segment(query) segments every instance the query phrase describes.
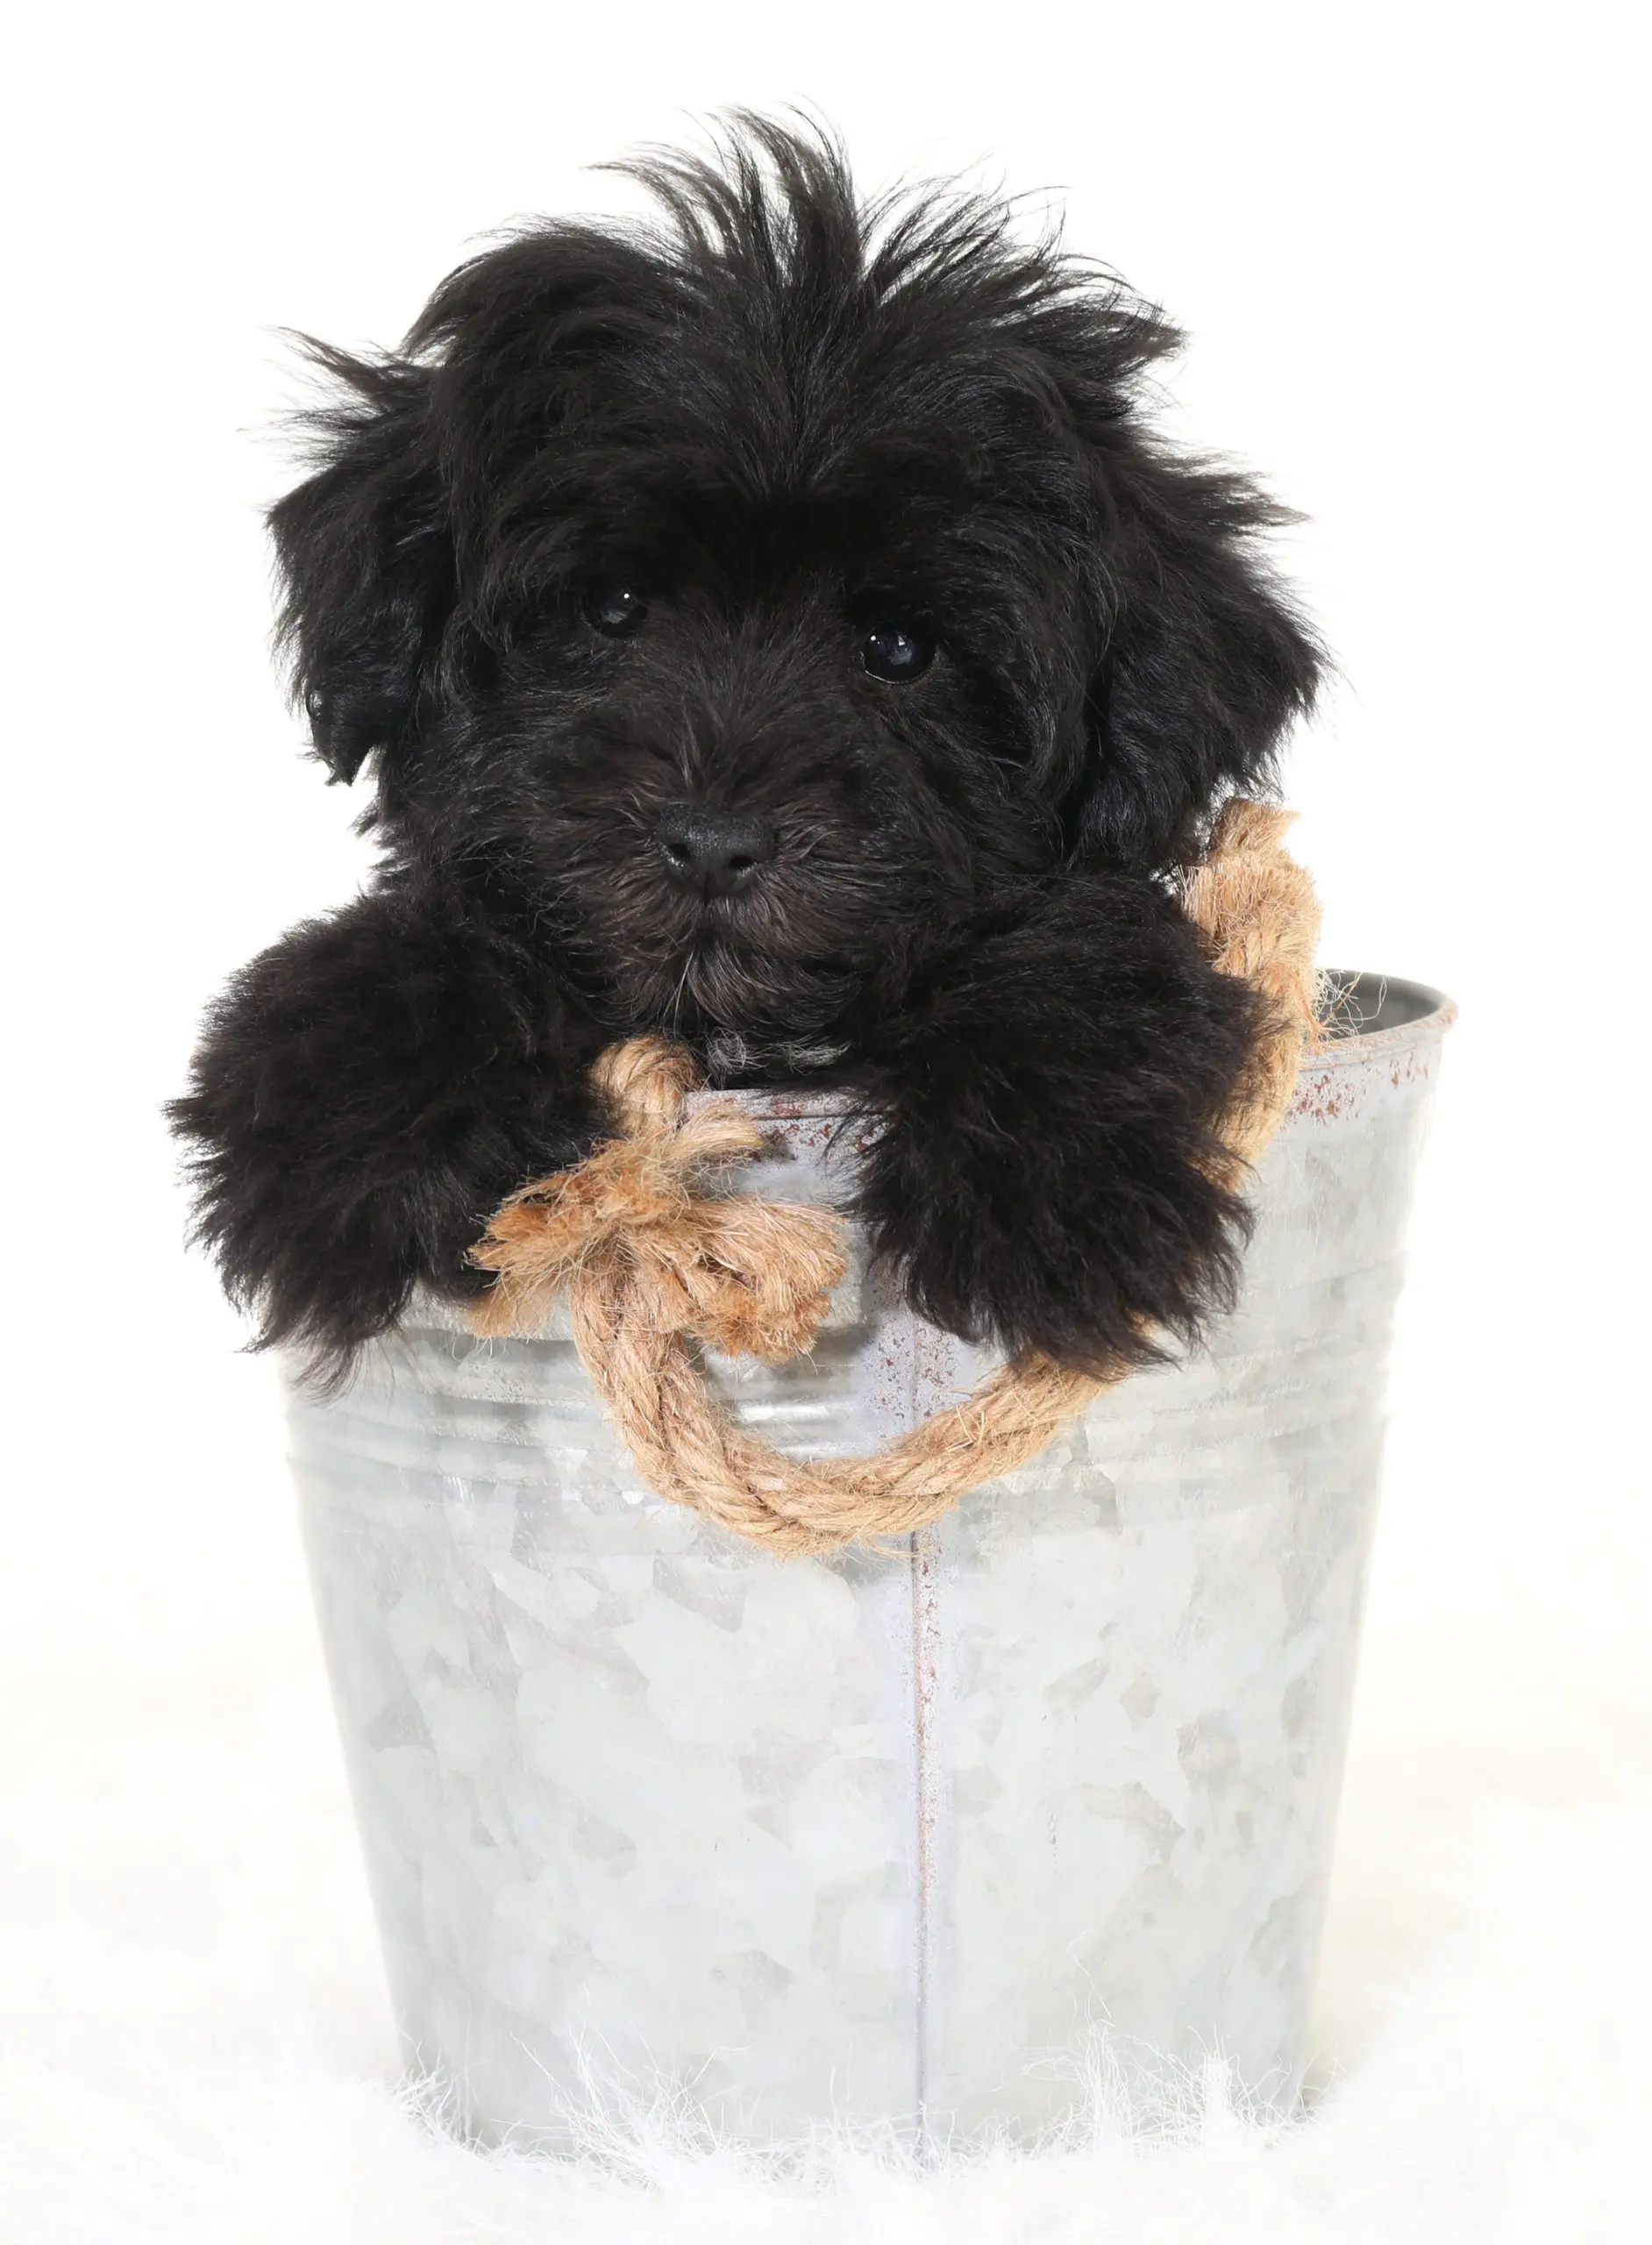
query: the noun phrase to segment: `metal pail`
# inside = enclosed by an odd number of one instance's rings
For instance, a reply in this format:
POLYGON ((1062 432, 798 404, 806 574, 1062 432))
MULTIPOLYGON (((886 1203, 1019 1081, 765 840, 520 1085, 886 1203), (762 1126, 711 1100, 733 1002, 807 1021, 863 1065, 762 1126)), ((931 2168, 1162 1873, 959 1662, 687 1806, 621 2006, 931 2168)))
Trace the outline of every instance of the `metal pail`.
MULTIPOLYGON (((293 1454, 321 1626, 397 2015, 411 2065, 445 2083, 458 2126, 485 2139, 565 2140, 584 2115, 613 2116, 662 2094, 732 2135, 773 2141, 830 2123, 1035 2136, 1081 2103, 1087 2053, 1104 2029, 1147 2065, 1221 2054, 1259 2099, 1288 2106, 1302 2073, 1378 1476, 1385 1370, 1403 1230, 1449 1005, 1429 989, 1364 976, 1347 985, 1361 1031, 1329 1043, 1305 1070, 1291 1116, 1261 1165, 1242 1307, 1192 1359, 1129 1379, 1023 1468, 894 1549, 780 1562, 652 1495, 611 1433, 565 1330, 484 1343, 440 1306, 418 1307, 335 1400, 291 1394, 293 1454)), ((811 1358, 780 1369, 713 1360, 730 1406, 781 1444, 812 1454, 871 1449, 974 1382, 984 1361, 851 1276, 811 1358)), ((829 1104, 783 1094, 758 1100, 790 1154, 752 1172, 749 1190, 830 1198, 836 1158, 829 1104)))

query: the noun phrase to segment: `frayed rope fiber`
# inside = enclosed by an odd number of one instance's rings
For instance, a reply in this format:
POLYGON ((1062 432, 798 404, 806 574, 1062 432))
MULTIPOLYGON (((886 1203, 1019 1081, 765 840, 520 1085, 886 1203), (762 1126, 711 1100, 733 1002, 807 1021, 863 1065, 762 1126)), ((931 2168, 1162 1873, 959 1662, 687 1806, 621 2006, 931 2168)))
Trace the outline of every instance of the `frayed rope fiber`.
MULTIPOLYGON (((828 1211, 716 1193, 718 1176, 765 1151, 762 1130, 733 1100, 686 1103, 698 1075, 684 1049, 644 1037, 611 1047, 597 1062, 594 1080, 624 1130, 575 1166, 522 1189, 500 1208, 473 1258, 495 1281, 471 1310, 475 1330, 494 1336, 535 1329, 564 1290, 580 1358, 645 1480, 659 1494, 785 1557, 910 1531, 943 1514, 965 1491, 1026 1463, 1068 1421, 1125 1375, 1080 1375, 1031 1351, 997 1370, 972 1395, 868 1457, 810 1462, 789 1457, 740 1427, 705 1386, 694 1344, 780 1363, 808 1349, 846 1265, 842 1222, 828 1211)), ((1310 878, 1282 848, 1289 812, 1238 801, 1222 812, 1206 855, 1186 876, 1182 902, 1220 969, 1245 978, 1268 1001, 1268 1024, 1220 1137, 1235 1177, 1264 1149, 1290 1104, 1305 1042, 1315 1033, 1317 904, 1310 878)))

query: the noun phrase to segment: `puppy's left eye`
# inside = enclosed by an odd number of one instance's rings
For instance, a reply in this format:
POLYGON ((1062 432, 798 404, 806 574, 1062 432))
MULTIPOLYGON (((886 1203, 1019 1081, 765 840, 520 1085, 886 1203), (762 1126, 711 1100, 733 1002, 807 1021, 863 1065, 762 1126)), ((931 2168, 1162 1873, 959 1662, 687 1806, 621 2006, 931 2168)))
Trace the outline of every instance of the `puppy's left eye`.
POLYGON ((647 617, 648 605, 638 594, 626 587, 602 588, 589 597, 586 608, 587 617, 595 628, 609 637, 625 637, 637 630, 647 617))
POLYGON ((871 631, 863 644, 863 663, 869 675, 886 682, 905 682, 925 673, 934 659, 936 646, 933 638, 914 627, 890 624, 871 631))

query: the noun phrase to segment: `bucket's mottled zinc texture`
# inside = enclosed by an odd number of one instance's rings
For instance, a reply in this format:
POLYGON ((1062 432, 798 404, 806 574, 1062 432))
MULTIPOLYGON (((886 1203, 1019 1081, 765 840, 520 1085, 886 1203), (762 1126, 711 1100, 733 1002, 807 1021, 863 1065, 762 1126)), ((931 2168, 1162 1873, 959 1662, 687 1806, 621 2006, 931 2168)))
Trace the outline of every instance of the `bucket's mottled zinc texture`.
MULTIPOLYGON (((730 2133, 783 2138, 830 2121, 1034 2134, 1071 2112, 1099 2028, 1143 2062, 1224 2053, 1263 2099, 1288 2104, 1301 2077, 1385 1424, 1385 1372, 1411 1187, 1449 1008, 1432 991, 1364 978, 1350 991, 1366 1029, 1323 1049, 1261 1169, 1243 1304, 1193 1361, 1131 1379, 1010 1479, 977 1489, 942 1523, 890 1549, 780 1563, 652 1495, 611 1433, 566 1333, 482 1343, 449 1310, 418 1308, 337 1400, 292 1395, 293 1451, 321 1623, 395 2004, 410 2063, 443 2079, 461 2127, 556 2142, 580 2113, 616 2113, 667 2090, 730 2133)), ((815 1454, 871 1449, 974 1382, 983 1361, 851 1278, 811 1358, 782 1369, 713 1362, 732 1407, 781 1444, 815 1454)), ((830 1194, 832 1122, 821 1101, 782 1094, 759 1100, 791 1153, 752 1173, 749 1188, 801 1199, 830 1194)))

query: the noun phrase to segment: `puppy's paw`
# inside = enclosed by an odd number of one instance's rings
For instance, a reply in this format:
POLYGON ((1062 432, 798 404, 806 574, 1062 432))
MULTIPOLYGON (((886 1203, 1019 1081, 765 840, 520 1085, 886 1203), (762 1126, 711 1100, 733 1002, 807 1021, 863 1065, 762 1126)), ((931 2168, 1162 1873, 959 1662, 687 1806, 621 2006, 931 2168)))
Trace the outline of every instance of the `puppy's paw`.
POLYGON ((1218 1180, 1216 1127, 1254 1047, 1256 1006, 1245 987, 1210 969, 1170 903, 1148 886, 1108 880, 1042 906, 1022 924, 995 932, 885 1032, 880 1131, 864 1171, 859 1205, 879 1256, 897 1271, 912 1306, 944 1329, 1015 1351, 1036 1349, 1071 1368, 1102 1373, 1162 1356, 1168 1338, 1187 1340, 1231 1301, 1248 1221, 1243 1201, 1218 1180))
POLYGON ((168 1111, 187 1147, 195 1198, 195 1237, 216 1255, 230 1296, 258 1318, 260 1344, 284 1343, 307 1358, 317 1376, 337 1382, 364 1343, 392 1323, 419 1284, 463 1296, 487 1284, 467 1258, 494 1209, 519 1184, 581 1158, 595 1127, 586 1073, 595 1034, 558 1015, 513 954, 403 894, 368 894, 330 918, 297 930, 242 971, 210 1014, 187 1092, 168 1111))
POLYGON ((1244 1205, 1189 1161, 1129 1134, 1097 1127, 1059 1139, 1037 1086, 993 1072, 993 1080, 886 1134, 870 1166, 860 1203, 879 1254, 899 1272, 908 1300, 933 1322, 972 1340, 994 1341, 1011 1354, 1035 1349, 1072 1368, 1100 1373, 1161 1356, 1167 1336, 1188 1338, 1230 1301, 1246 1222, 1244 1205))
POLYGON ((350 1374, 363 1344, 394 1323, 421 1282, 449 1294, 479 1292, 486 1281, 463 1258, 486 1217, 483 1207, 467 1202, 460 1176, 409 1167, 396 1173, 383 1159, 332 1162, 307 1159, 302 1148, 285 1162, 269 1160, 243 1137, 198 1155, 193 1165, 196 1188, 195 1237, 216 1254, 230 1298, 257 1322, 257 1346, 288 1349, 307 1380, 324 1389, 337 1388, 350 1374))

